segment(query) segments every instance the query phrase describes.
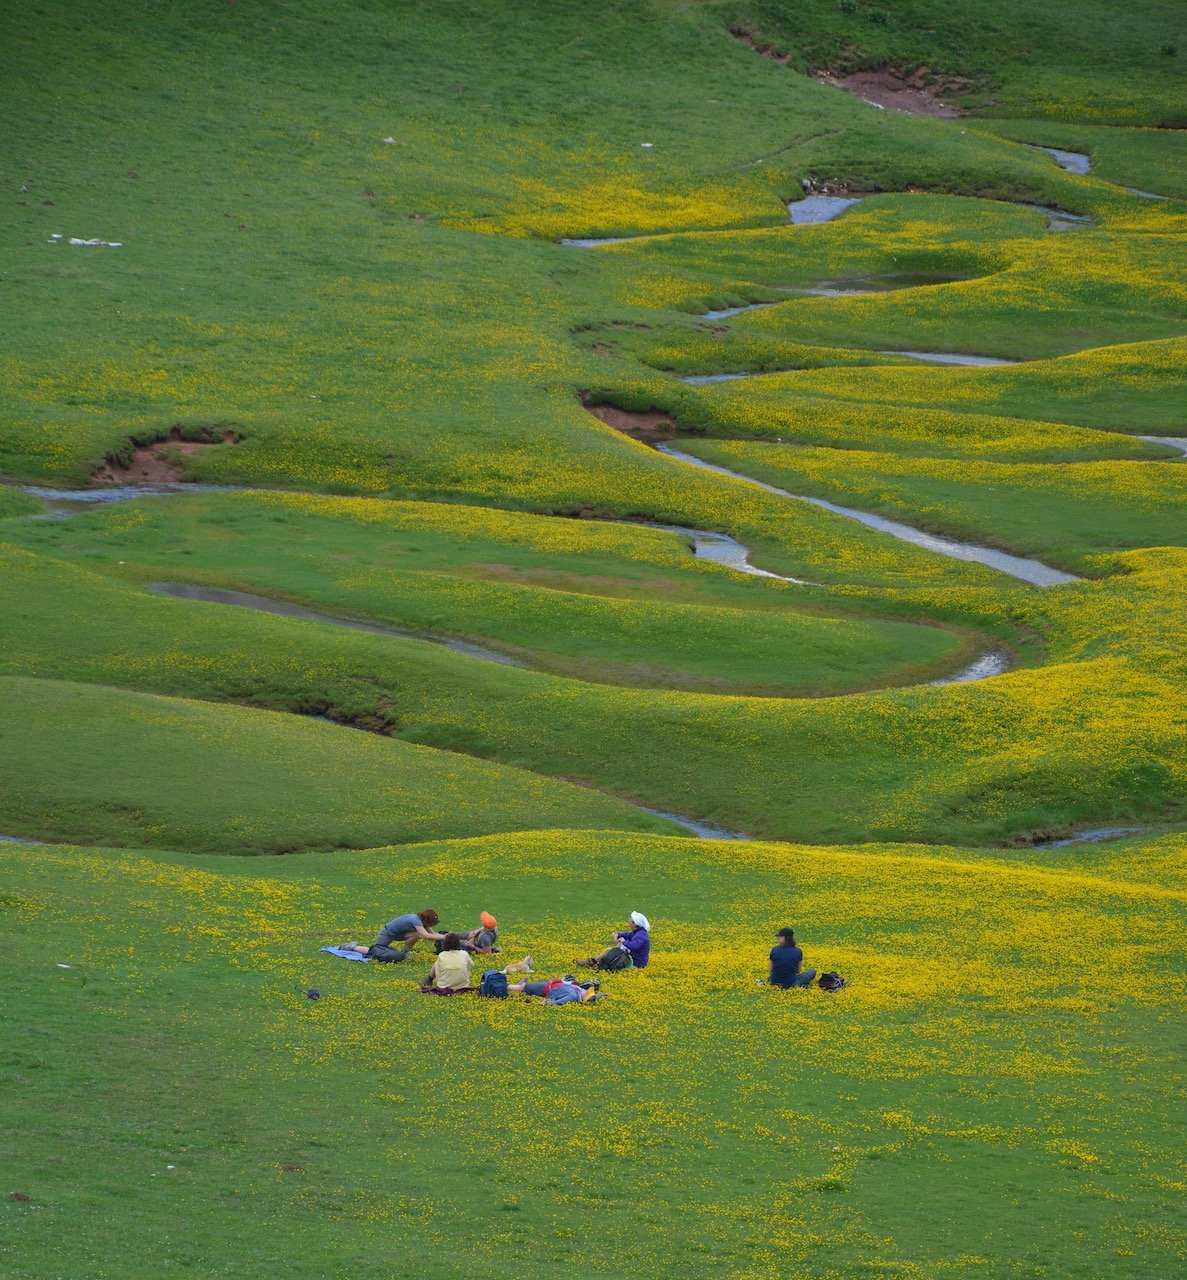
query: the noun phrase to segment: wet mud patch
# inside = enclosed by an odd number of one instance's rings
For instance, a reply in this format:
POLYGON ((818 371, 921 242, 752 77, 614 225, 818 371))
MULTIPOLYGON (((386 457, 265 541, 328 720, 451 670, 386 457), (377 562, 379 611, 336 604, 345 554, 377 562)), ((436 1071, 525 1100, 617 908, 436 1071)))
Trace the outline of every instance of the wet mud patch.
POLYGON ((678 431, 678 424, 672 415, 657 410, 641 411, 623 409, 608 403, 596 403, 582 397, 582 402, 587 411, 606 425, 643 443, 653 444, 674 439, 678 431))
MULTIPOLYGON (((824 71, 815 73, 814 78, 820 83, 844 90, 875 107, 902 111, 909 114, 949 119, 959 118, 962 113, 958 108, 942 101, 940 88, 931 83, 929 69, 920 68, 910 73, 899 72, 888 65, 879 69, 855 71, 847 74, 824 71)), ((951 82, 948 86, 949 91, 972 87, 951 82)))
POLYGON ((184 437, 181 426, 175 425, 166 436, 141 445, 130 440, 131 451, 108 456, 102 465, 92 473, 92 482, 97 484, 172 483, 182 480, 185 458, 203 450, 233 446, 241 438, 230 427, 209 427, 198 429, 190 438, 184 437))

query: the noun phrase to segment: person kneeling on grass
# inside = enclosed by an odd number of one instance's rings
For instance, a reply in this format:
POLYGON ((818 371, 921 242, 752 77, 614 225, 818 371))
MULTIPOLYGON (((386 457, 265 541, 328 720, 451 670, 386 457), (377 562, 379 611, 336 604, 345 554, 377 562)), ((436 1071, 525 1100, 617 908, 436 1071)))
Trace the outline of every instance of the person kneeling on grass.
POLYGON ((778 942, 769 954, 770 966, 768 980, 769 985, 785 989, 809 986, 816 977, 816 969, 803 969, 803 952, 796 942, 794 932, 790 927, 784 927, 777 931, 778 942))
POLYGON ((608 971, 630 968, 645 968, 649 962, 650 946, 649 921, 641 912, 633 911, 630 916, 631 927, 615 935, 616 943, 597 955, 575 961, 580 967, 592 967, 608 971))
POLYGON ((557 1005, 573 1003, 589 1003, 605 997, 598 991, 598 982, 579 983, 570 974, 564 977, 540 981, 530 981, 508 984, 508 991, 542 998, 546 1005, 557 1005))
MULTIPOLYGON (((473 960, 471 954, 464 947, 460 935, 451 933, 444 936, 437 957, 421 987, 422 993, 440 995, 462 994, 473 990, 471 983, 473 960)), ((532 973, 531 956, 526 956, 523 960, 507 966, 502 973, 532 973)))
POLYGON ((433 930, 439 919, 436 910, 426 909, 417 913, 407 913, 390 920, 380 931, 375 942, 370 947, 355 943, 346 944, 345 948, 382 962, 397 963, 404 961, 419 939, 423 938, 434 941, 442 941, 447 935, 433 930), (401 942, 404 946, 397 948, 392 946, 393 942, 401 942))

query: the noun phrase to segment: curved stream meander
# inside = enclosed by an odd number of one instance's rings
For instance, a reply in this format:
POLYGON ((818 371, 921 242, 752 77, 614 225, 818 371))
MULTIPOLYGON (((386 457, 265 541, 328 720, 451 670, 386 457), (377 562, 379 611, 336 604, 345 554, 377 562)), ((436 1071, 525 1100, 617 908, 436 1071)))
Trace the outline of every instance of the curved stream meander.
MULTIPOLYGON (((368 633, 435 643, 464 656, 509 666, 525 667, 529 664, 492 649, 456 638, 413 630, 371 620, 321 612, 290 602, 233 590, 174 583, 155 583, 150 589, 175 598, 249 608, 282 616, 330 624, 368 633)), ((253 492, 249 487, 177 483, 140 486, 130 485, 91 490, 56 489, 42 486, 24 486, 23 491, 44 500, 57 519, 103 504, 197 492, 253 492)), ((728 535, 680 526, 641 524, 646 528, 656 528, 685 536, 691 541, 695 556, 749 575, 808 585, 802 580, 764 570, 749 563, 749 548, 728 535)), ((927 683, 938 686, 984 680, 1004 673, 1011 666, 1008 654, 998 648, 988 650, 951 675, 927 683)), ((637 804, 636 809, 670 820, 702 839, 744 840, 753 838, 706 822, 637 804)))
POLYGON ((813 505, 854 520, 866 526, 928 550, 962 560, 977 562, 1036 586, 1060 585, 1080 580, 1077 576, 1054 568, 1037 560, 1014 556, 993 548, 958 541, 926 532, 894 520, 811 496, 795 494, 752 477, 706 461, 660 442, 655 447, 665 455, 716 474, 742 481, 779 496, 813 505))

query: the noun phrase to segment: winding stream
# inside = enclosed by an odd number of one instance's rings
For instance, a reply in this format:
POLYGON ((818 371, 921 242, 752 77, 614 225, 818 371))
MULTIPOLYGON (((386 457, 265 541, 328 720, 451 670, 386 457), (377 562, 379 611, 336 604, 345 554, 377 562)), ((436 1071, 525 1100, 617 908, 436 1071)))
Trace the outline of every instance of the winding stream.
POLYGON ((1149 442, 1161 444, 1175 449, 1184 455, 1184 459, 1170 459, 1162 461, 1181 461, 1187 458, 1187 437, 1170 437, 1150 435, 1140 435, 1136 438, 1149 442))
POLYGON ((980 655, 965 667, 953 675, 928 682, 933 687, 941 687, 949 685, 977 682, 1004 674, 1010 669, 1009 655, 1001 650, 990 650, 980 655))
POLYGON ((331 624, 368 633, 425 641, 465 656, 514 667, 527 667, 525 663, 493 649, 450 637, 360 618, 317 611, 291 602, 233 590, 178 583, 154 583, 149 587, 154 592, 180 599, 242 607, 281 616, 331 624))
POLYGON ((929 550, 958 559, 980 563, 1036 586, 1059 585, 1079 580, 1077 576, 1051 567, 1037 560, 1014 556, 996 549, 962 542, 928 533, 908 525, 871 513, 843 506, 824 499, 796 494, 683 452, 670 445, 661 443, 654 446, 665 455, 716 474, 742 481, 776 495, 807 503, 854 520, 866 526, 929 550))
POLYGON ((1138 826, 1123 826, 1119 827, 1092 829, 1072 833, 1065 837, 1035 841, 1030 847, 1037 849, 1057 849, 1084 843, 1089 844, 1100 843, 1130 835, 1141 833, 1146 828, 1138 826))
MULTIPOLYGON (((176 583, 155 583, 149 589, 174 598, 255 609, 266 613, 339 626, 354 630, 405 639, 417 639, 442 646, 458 654, 503 665, 523 668, 529 665, 502 653, 470 642, 363 619, 317 611, 296 604, 238 591, 176 583)), ((193 492, 251 492, 243 487, 198 485, 179 483, 148 486, 127 485, 98 490, 68 490, 37 486, 24 487, 24 491, 71 514, 98 505, 193 492)), ((642 525, 676 533, 691 539, 695 556, 750 575, 806 585, 805 581, 762 569, 750 564, 748 548, 728 535, 680 526, 642 525)), ((950 676, 928 682, 933 686, 979 681, 1004 673, 1009 665, 1006 653, 992 649, 950 676)), ((748 840, 752 837, 710 823, 637 804, 639 810, 671 821, 697 838, 711 840, 748 840)), ((0 843, 39 844, 34 838, 0 835, 0 843)), ((702 466, 709 465, 661 445, 662 451, 702 466)), ((780 494, 774 487, 751 481, 780 494)))
POLYGON ((832 220, 860 201, 863 197, 845 197, 822 195, 811 195, 799 200, 788 202, 786 207, 791 221, 794 225, 818 225, 832 220))
POLYGON ((1070 173, 1082 176, 1087 175, 1091 168, 1091 159, 1088 154, 1040 146, 1033 144, 1024 144, 1050 155, 1059 167, 1070 173))
POLYGON ((778 304, 770 302, 760 302, 720 309, 707 311, 701 314, 699 318, 707 320, 713 320, 724 319, 755 310, 767 308, 778 304))
POLYGON ((876 274, 835 278, 820 281, 813 285, 794 290, 798 294, 817 297, 838 298, 866 296, 917 288, 928 288, 982 278, 974 275, 959 275, 937 272, 876 274))
POLYGON ((881 350, 879 354, 902 357, 922 362, 945 365, 953 365, 973 367, 997 367, 1018 364, 1017 360, 978 355, 958 353, 912 351, 904 350, 881 350))

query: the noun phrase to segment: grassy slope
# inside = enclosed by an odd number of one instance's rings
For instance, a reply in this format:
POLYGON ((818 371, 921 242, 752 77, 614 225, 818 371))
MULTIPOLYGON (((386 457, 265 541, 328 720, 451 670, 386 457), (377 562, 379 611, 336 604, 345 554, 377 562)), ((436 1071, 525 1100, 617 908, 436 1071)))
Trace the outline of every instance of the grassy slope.
POLYGON ((1167 0, 1138 0, 1125 8, 1123 21, 1111 0, 1051 0, 1040 6, 1019 6, 1011 0, 981 0, 974 6, 953 6, 941 0, 896 0, 892 5, 860 0, 845 9, 829 0, 806 0, 791 7, 774 0, 733 0, 717 7, 735 22, 792 54, 793 66, 856 69, 890 62, 904 69, 929 68, 933 79, 972 78, 963 95, 979 109, 993 114, 1183 126, 1187 66, 1178 5, 1167 0))
POLYGON ((506 767, 357 732, 339 726, 265 712, 58 682, 8 678, 3 681, 4 716, 0 724, 2 827, 5 833, 102 843, 179 847, 208 852, 275 853, 326 847, 358 848, 451 835, 466 835, 568 824, 668 831, 674 827, 605 797, 506 767))
POLYGON ((1180 1258, 1182 1109, 1162 1104, 1180 1089, 1175 1013, 1183 997, 1181 846, 1174 840, 1129 843, 1116 862, 1052 853, 1043 866, 955 849, 732 847, 640 837, 556 832, 259 863, 62 848, 0 851, 8 968, 3 1069, 7 1117, 14 1128, 8 1185, 30 1199, 4 1205, 7 1270, 31 1280, 82 1270, 93 1277, 141 1277, 184 1265, 206 1274, 348 1276, 396 1240, 453 1277, 510 1269, 525 1277, 640 1274, 854 1276, 873 1272, 921 1276, 1172 1275, 1180 1258), (658 943, 651 969, 606 980, 610 999, 593 1009, 546 1010, 522 1002, 432 1001, 415 993, 419 971, 347 964, 315 953, 317 942, 370 931, 393 910, 431 901, 448 922, 469 922, 478 903, 497 911, 510 952, 532 949, 544 972, 561 971, 638 904, 649 912, 658 943), (775 994, 755 986, 774 927, 801 921, 808 960, 853 979, 840 996, 775 994), (724 921, 746 921, 706 953, 724 921), (320 989, 316 1004, 293 990, 320 989))
POLYGON ((154 434, 176 421, 235 421, 246 440, 238 449, 200 462, 206 474, 319 487, 493 494, 539 503, 640 501, 657 474, 565 412, 559 386, 580 375, 567 335, 612 297, 646 287, 634 271, 614 285, 596 260, 559 248, 473 232, 503 228, 537 234, 544 184, 564 201, 546 235, 634 228, 648 216, 671 228, 784 222, 778 198, 791 195, 815 159, 851 154, 852 180, 1058 197, 1071 182, 1035 154, 979 134, 954 140, 926 120, 878 118, 750 55, 705 14, 653 14, 643 40, 635 4, 601 11, 598 41, 571 6, 557 5, 525 22, 478 9, 355 9, 330 19, 315 5, 293 5, 274 15, 209 2, 143 25, 133 6, 109 5, 101 39, 71 7, 7 16, 14 71, 8 163, 28 188, 0 210, 0 229, 15 251, 7 280, 15 320, 0 356, 0 378, 12 405, 0 450, 0 464, 13 473, 79 479, 132 434, 154 434), (747 127, 725 131, 705 100, 715 81, 747 127), (122 250, 89 250, 45 243, 51 232, 121 240, 122 250), (43 315, 70 317, 70 359, 43 315), (709 206, 670 204, 716 185, 727 190, 709 206), (201 82, 185 74, 191 58, 202 58, 201 82), (82 116, 98 121, 90 131, 71 127, 82 116), (464 394, 450 379, 464 371, 464 394))
POLYGON ((908 682, 957 668, 970 643, 942 630, 895 622, 843 620, 804 612, 795 589, 769 579, 745 578, 690 555, 684 537, 626 526, 573 526, 537 517, 431 504, 406 504, 354 499, 311 499, 287 495, 211 494, 102 509, 63 521, 10 523, 4 534, 13 542, 148 581, 194 581, 299 600, 332 612, 370 617, 433 633, 459 635, 516 654, 535 668, 618 684, 695 687, 720 691, 812 694, 847 691, 867 684, 908 682))
MULTIPOLYGON (((588 684, 462 658, 430 645, 371 636, 239 610, 154 597, 11 549, 6 556, 6 588, 26 606, 9 622, 5 669, 14 675, 55 676, 206 698, 249 700, 278 708, 325 710, 339 718, 386 726, 406 739, 577 779, 667 810, 705 817, 753 834, 849 841, 871 831, 881 838, 940 838, 954 830, 969 840, 998 840, 1077 822, 1143 813, 1174 816, 1187 770, 1182 733, 1181 658, 1147 647, 1150 629, 1161 635, 1183 599, 1183 566, 1155 558, 1145 573, 1069 588, 974 594, 917 593, 916 600, 1006 624, 1030 626, 1060 639, 1060 664, 983 684, 898 690, 818 700, 743 698, 588 684), (1081 615, 1094 618, 1091 650, 1072 624, 1081 615)), ((294 774, 289 785, 299 796, 303 776, 294 774)))

